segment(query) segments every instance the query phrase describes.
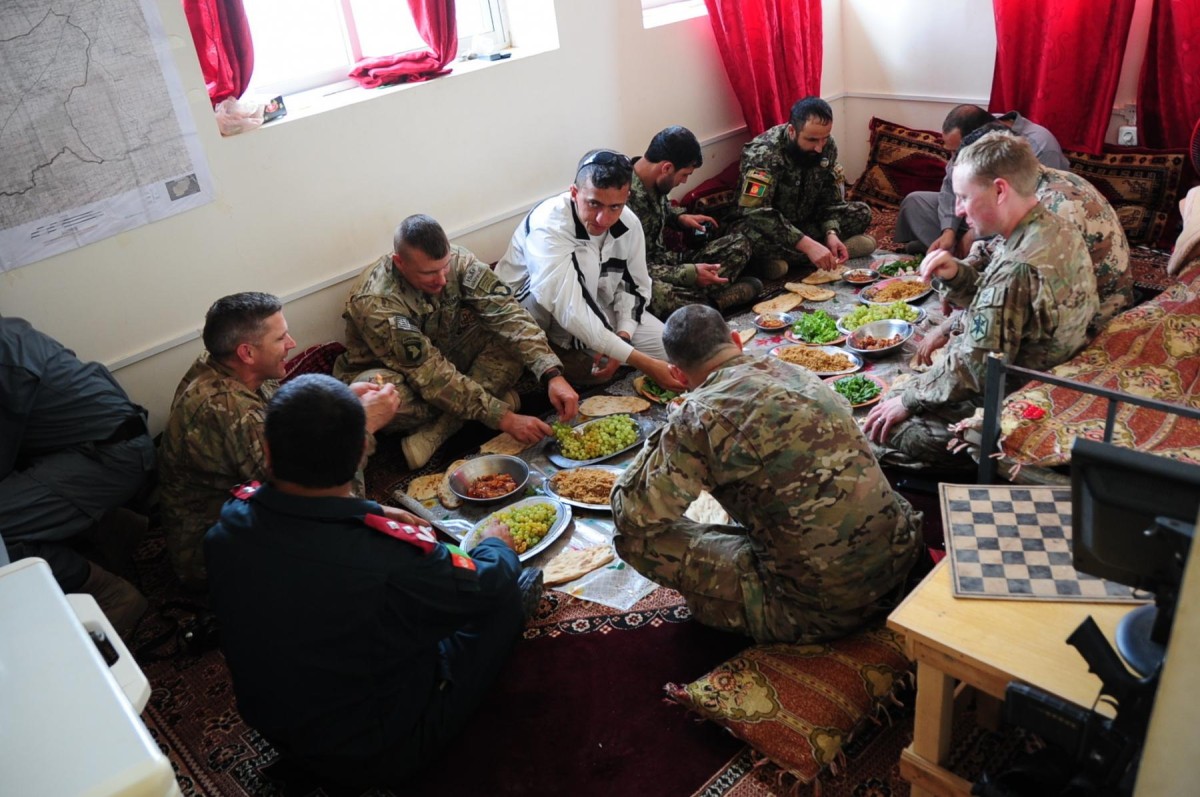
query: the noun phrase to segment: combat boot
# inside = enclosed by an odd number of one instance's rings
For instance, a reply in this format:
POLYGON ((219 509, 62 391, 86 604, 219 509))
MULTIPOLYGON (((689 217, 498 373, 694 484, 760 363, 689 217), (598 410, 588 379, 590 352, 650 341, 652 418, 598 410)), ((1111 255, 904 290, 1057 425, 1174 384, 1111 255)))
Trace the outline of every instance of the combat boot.
POLYGON ((403 438, 401 442, 401 448, 409 468, 413 470, 419 469, 429 461, 440 445, 461 428, 463 422, 457 418, 443 414, 433 423, 403 438))
POLYGON ((861 234, 852 236, 844 242, 848 253, 850 259, 869 256, 875 252, 877 244, 876 240, 871 236, 864 234, 861 234))
POLYGON ((139 621, 148 609, 148 603, 145 597, 128 581, 105 570, 95 563, 90 563, 89 575, 78 591, 91 595, 95 600, 120 637, 126 641, 130 641, 139 621))
POLYGON ((732 308, 752 302, 763 292, 763 286, 762 281, 754 277, 742 277, 716 294, 713 299, 716 308, 724 314, 732 308))
POLYGON ((758 259, 751 263, 750 266, 756 276, 764 280, 778 279, 784 277, 787 273, 789 269, 789 265, 788 261, 781 259, 758 259))

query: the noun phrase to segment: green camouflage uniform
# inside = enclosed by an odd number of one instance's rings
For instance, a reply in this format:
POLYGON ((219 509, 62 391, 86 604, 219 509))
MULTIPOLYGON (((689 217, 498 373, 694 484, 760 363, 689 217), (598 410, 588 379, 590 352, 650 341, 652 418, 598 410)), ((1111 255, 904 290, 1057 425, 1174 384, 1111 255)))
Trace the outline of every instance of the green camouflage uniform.
POLYGON ((855 235, 865 233, 871 222, 871 209, 863 202, 845 202, 841 190, 842 173, 838 163, 836 142, 831 138, 823 149, 818 165, 804 166, 796 164, 787 153, 787 123, 765 131, 744 147, 740 166, 741 180, 737 206, 728 222, 732 232, 741 233, 751 240, 756 258, 781 258, 795 263, 804 258, 794 247, 806 235, 825 245, 827 232, 834 231, 843 242, 855 235))
POLYGON ((346 320, 347 351, 334 363, 334 375, 348 383, 373 377, 378 373, 395 386, 400 396, 400 409, 388 430, 410 430, 428 424, 443 413, 481 422, 494 429, 510 407, 497 397, 517 383, 524 366, 540 378, 547 369, 562 366, 534 319, 513 299, 510 288, 469 251, 453 245, 445 289, 437 296, 429 296, 410 285, 394 268, 390 253, 363 272, 353 287, 343 316, 346 320))
POLYGON ((682 592, 698 622, 751 636, 758 642, 810 642, 842 635, 893 608, 905 578, 920 552, 920 514, 891 489, 854 421, 848 403, 809 372, 774 358, 739 355, 723 364, 679 406, 670 409, 667 424, 654 434, 617 482, 612 496, 617 548, 624 560, 650 579, 682 592), (683 518, 684 512, 702 490, 708 490, 741 526, 702 524, 683 518))
POLYGON ((972 415, 983 397, 987 355, 1001 352, 1010 364, 1045 371, 1069 359, 1088 342, 1087 328, 1098 308, 1095 274, 1083 239, 1073 225, 1038 204, 1022 219, 1007 240, 999 238, 989 268, 982 273, 962 262, 955 279, 942 283, 945 296, 952 304, 968 307, 963 317, 964 331, 952 337, 943 355, 933 366, 900 389, 899 394, 911 417, 891 430, 886 445, 873 447, 882 464, 911 467, 930 465, 949 467, 974 467, 966 454, 952 455, 944 449, 951 436, 946 426, 972 415))
POLYGON ((654 186, 646 186, 635 172, 627 205, 636 214, 642 225, 645 237, 647 266, 652 282, 652 298, 648 310, 659 318, 667 318, 675 309, 690 304, 711 304, 715 294, 728 286, 723 284, 700 287, 696 285, 696 263, 716 263, 721 265, 720 275, 733 283, 738 277, 751 257, 750 241, 737 233, 720 236, 699 249, 682 252, 667 250, 663 240, 663 228, 669 226, 680 230, 689 238, 694 231, 679 224, 678 217, 684 214, 684 210, 671 204, 667 195, 660 194, 654 186))
POLYGON ((266 404, 279 385, 273 379, 263 383, 257 391, 251 390, 235 376, 232 370, 203 353, 194 363, 178 385, 161 443, 160 460, 160 495, 164 533, 171 565, 182 582, 192 587, 204 584, 206 577, 203 549, 204 534, 216 521, 232 487, 247 481, 264 479, 266 474, 263 447, 266 404))
MULTIPOLYGON (((1067 171, 1043 167, 1036 189, 1036 195, 1043 206, 1076 227, 1084 238, 1093 267, 1100 307, 1090 326, 1093 335, 1116 315, 1133 304, 1133 278, 1129 268, 1130 250, 1125 233, 1117 214, 1101 193, 1083 177, 1067 171)), ((993 258, 996 237, 974 243, 966 262, 981 272, 993 258)))

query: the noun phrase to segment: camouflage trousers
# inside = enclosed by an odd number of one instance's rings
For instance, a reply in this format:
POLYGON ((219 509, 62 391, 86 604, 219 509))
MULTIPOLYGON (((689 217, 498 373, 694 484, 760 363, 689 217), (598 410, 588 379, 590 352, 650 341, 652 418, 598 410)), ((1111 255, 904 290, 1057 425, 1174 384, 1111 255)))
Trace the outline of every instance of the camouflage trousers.
MULTIPOLYGON (((506 392, 515 386, 525 367, 501 340, 480 330, 480 334, 470 336, 456 347, 453 360, 466 366, 463 373, 492 395, 503 400, 506 392)), ((434 423, 444 413, 441 409, 425 401, 418 390, 408 383, 403 373, 384 368, 366 370, 357 376, 356 382, 375 381, 376 374, 395 386, 400 399, 399 408, 394 418, 383 431, 387 433, 410 432, 434 423)))
POLYGON ((618 534, 615 540, 616 549, 625 562, 656 583, 676 590, 683 595, 694 618, 703 625, 751 636, 757 643, 778 642, 808 643, 840 637, 860 627, 873 617, 890 611, 896 604, 899 592, 868 606, 845 612, 822 610, 788 595, 782 586, 760 573, 755 545, 748 536, 712 531, 689 532, 673 531, 644 538, 618 534))
MULTIPOLYGON (((791 237, 787 231, 779 228, 775 222, 764 217, 754 217, 733 223, 731 232, 739 233, 749 239, 753 248, 753 257, 758 260, 783 259, 792 264, 808 262, 807 258, 792 247, 781 243, 791 237)), ((865 233, 872 223, 871 207, 862 202, 848 202, 832 214, 831 218, 837 221, 840 229, 839 237, 843 242, 852 236, 865 233)), ((826 237, 820 223, 815 220, 801 220, 796 226, 806 235, 824 244, 826 237)))
POLYGON ((654 259, 658 262, 649 264, 648 268, 652 281, 652 298, 649 308, 651 313, 663 319, 679 308, 691 304, 709 304, 715 294, 725 288, 727 284, 713 285, 704 287, 684 286, 676 283, 680 271, 684 265, 695 263, 717 263, 721 265, 720 276, 728 279, 730 285, 738 279, 750 259, 752 252, 751 241, 742 235, 733 232, 709 242, 701 249, 682 252, 666 252, 654 259))
POLYGON ((871 441, 872 450, 881 465, 911 469, 919 469, 929 467, 950 470, 963 469, 976 470, 977 464, 966 452, 952 453, 946 447, 953 437, 948 427, 975 414, 976 407, 974 403, 967 401, 947 405, 935 411, 916 414, 891 429, 887 442, 882 446, 871 441))

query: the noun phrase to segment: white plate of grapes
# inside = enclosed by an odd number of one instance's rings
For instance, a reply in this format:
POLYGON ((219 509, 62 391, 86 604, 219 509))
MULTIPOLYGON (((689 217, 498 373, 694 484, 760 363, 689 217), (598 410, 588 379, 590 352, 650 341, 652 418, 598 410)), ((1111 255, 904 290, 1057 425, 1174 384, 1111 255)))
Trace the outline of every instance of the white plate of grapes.
POLYGON ((861 305, 840 318, 836 324, 837 330, 843 334, 848 335, 863 325, 874 321, 894 319, 906 321, 915 325, 924 321, 926 317, 925 309, 914 307, 904 301, 897 301, 886 305, 861 305))
POLYGON ((643 419, 635 419, 629 415, 612 415, 583 423, 573 427, 562 424, 554 424, 555 438, 547 443, 546 454, 549 460, 560 467, 570 468, 597 463, 614 457, 640 444, 654 428, 653 422, 643 419))
POLYGON ((545 549, 559 537, 570 522, 572 508, 552 498, 538 496, 524 499, 490 514, 475 525, 473 529, 464 536, 460 544, 464 551, 469 551, 481 541, 481 533, 493 520, 506 524, 514 540, 520 560, 524 561, 536 555, 545 549))

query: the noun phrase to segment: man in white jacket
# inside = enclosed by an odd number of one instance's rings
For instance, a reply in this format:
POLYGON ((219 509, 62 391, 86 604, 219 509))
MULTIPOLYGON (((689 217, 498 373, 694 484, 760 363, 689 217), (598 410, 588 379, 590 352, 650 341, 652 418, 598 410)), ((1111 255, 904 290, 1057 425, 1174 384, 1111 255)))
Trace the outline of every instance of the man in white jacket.
POLYGON ((647 270, 643 230, 635 214, 626 207, 633 171, 629 158, 611 150, 594 150, 583 156, 569 191, 536 205, 517 227, 507 252, 496 266, 496 274, 510 286, 521 303, 547 332, 552 347, 564 364, 566 379, 572 383, 591 384, 609 380, 621 364, 628 364, 653 378, 659 385, 673 389, 683 388, 669 372, 662 342, 662 322, 646 310, 651 298, 651 280, 647 270))

